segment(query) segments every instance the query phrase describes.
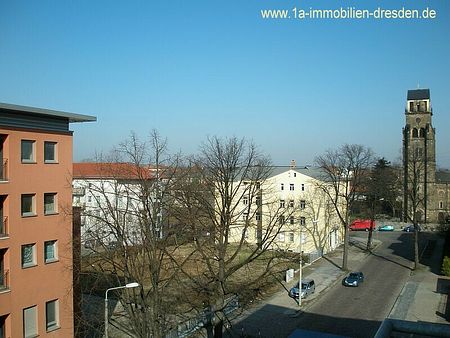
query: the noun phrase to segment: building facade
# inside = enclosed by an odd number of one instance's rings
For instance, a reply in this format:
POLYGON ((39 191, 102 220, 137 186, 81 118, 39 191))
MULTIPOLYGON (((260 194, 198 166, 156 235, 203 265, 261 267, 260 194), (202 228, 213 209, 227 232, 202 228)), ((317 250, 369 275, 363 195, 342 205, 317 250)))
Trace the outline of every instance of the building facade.
POLYGON ((450 172, 436 169, 436 131, 432 123, 433 110, 431 106, 430 89, 425 89, 408 90, 405 112, 405 126, 403 130, 403 199, 404 221, 411 222, 415 218, 418 223, 444 223, 450 213, 449 185, 450 181, 450 172))
POLYGON ((0 337, 33 337, 37 336, 70 337, 74 335, 72 275, 72 217, 71 212, 72 190, 70 185, 72 172, 72 133, 69 129, 69 123, 74 122, 95 121, 94 117, 42 109, 5 104, 0 104, 0 155, 1 160, 0 185, 0 337))
POLYGON ((129 163, 101 163, 85 162, 73 164, 73 207, 81 207, 81 241, 84 247, 93 250, 108 248, 116 244, 131 246, 141 244, 146 229, 154 225, 158 237, 162 236, 162 229, 163 211, 160 202, 158 207, 158 192, 163 193, 164 179, 157 179, 159 173, 164 172, 159 168, 148 166, 139 166, 129 163))
POLYGON ((320 188, 320 182, 322 175, 318 168, 298 168, 293 160, 290 167, 274 167, 270 175, 260 186, 259 195, 254 199, 252 207, 248 207, 248 200, 244 197, 241 202, 243 211, 241 224, 237 223, 234 229, 234 238, 239 239, 244 228, 244 223, 251 214, 253 226, 247 227, 246 241, 250 243, 258 243, 258 227, 265 236, 270 236, 267 232, 272 231, 274 238, 270 245, 270 249, 297 252, 302 251, 305 255, 318 256, 331 251, 342 243, 343 237, 342 228, 333 206, 320 188))

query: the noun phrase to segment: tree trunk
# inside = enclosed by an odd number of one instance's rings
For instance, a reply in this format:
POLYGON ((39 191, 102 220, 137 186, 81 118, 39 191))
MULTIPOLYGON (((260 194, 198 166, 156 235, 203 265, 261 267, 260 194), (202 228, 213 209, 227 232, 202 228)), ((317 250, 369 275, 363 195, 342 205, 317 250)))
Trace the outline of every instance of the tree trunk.
POLYGON ((343 257, 342 270, 346 270, 348 269, 347 265, 348 259, 349 239, 349 234, 348 225, 346 224, 344 231, 344 246, 343 257))
POLYGON ((419 252, 418 241, 419 233, 417 224, 414 224, 414 263, 414 269, 417 269, 419 266, 419 252))
POLYGON ((366 250, 370 252, 371 250, 372 244, 373 232, 372 225, 369 230, 368 237, 367 245, 366 250))

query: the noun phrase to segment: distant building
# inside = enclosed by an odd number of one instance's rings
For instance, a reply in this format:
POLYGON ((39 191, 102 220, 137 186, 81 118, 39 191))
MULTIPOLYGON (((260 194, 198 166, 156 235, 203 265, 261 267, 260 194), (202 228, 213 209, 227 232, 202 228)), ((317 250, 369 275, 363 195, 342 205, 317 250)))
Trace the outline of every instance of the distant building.
POLYGON ((0 103, 0 299, 0 337, 72 337, 74 332, 72 269, 72 225, 71 206, 72 192, 70 182, 72 178, 72 133, 69 129, 69 123, 95 121, 95 117, 42 109, 0 103))
POLYGON ((436 171, 436 154, 435 150, 436 140, 436 131, 432 124, 433 111, 431 106, 430 89, 408 90, 405 112, 405 126, 403 130, 403 200, 404 220, 409 222, 412 218, 413 205, 416 204, 416 218, 418 222, 435 223, 442 223, 450 216, 450 171, 436 171))
POLYGON ((150 166, 139 166, 129 163, 117 163, 86 162, 73 164, 73 207, 81 207, 81 241, 85 247, 92 249, 96 247, 107 247, 114 244, 129 245, 141 244, 145 235, 141 232, 159 223, 158 236, 162 236, 162 210, 156 210, 158 195, 157 182, 161 183, 160 188, 163 188, 163 180, 157 180, 157 168, 150 166), (152 219, 145 221, 151 215, 152 219))
POLYGON ((329 199, 319 187, 323 175, 318 168, 297 167, 294 160, 289 167, 273 167, 270 175, 260 186, 259 194, 253 200, 254 206, 248 207, 249 201, 243 196, 242 201, 242 212, 242 221, 236 223, 232 234, 235 239, 239 239, 244 228, 244 223, 251 213, 253 226, 247 227, 246 242, 256 244, 262 239, 258 237, 258 228, 266 236, 270 228, 277 233, 270 247, 273 249, 297 252, 301 251, 316 257, 333 250, 342 243, 343 236, 341 224, 329 199))

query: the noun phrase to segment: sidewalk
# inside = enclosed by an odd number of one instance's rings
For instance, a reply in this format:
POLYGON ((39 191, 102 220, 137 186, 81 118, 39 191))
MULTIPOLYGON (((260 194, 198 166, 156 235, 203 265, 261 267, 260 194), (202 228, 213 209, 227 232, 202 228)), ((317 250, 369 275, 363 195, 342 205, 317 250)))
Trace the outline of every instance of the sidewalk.
POLYGON ((448 294, 450 290, 450 278, 438 274, 440 271, 440 260, 444 242, 441 238, 434 242, 428 243, 428 248, 425 248, 421 260, 425 264, 415 271, 412 272, 409 280, 403 288, 389 316, 390 319, 396 319, 414 322, 425 322, 446 324, 450 324, 449 319, 450 305, 448 301, 448 294))
MULTIPOLYGON (((296 300, 289 297, 287 293, 292 286, 298 281, 295 277, 293 281, 288 283, 284 282, 282 289, 267 299, 246 310, 233 320, 232 334, 228 333, 225 336, 258 336, 260 332, 264 332, 266 336, 271 336, 275 337, 281 332, 285 332, 285 321, 281 319, 289 316, 294 317, 298 316, 305 310, 314 303, 317 298, 331 286, 341 281, 346 273, 341 270, 342 261, 343 247, 341 246, 333 252, 326 255, 308 266, 303 267, 302 273, 304 278, 314 279, 316 287, 315 293, 302 300, 301 312, 296 300), (276 320, 279 316, 280 320, 276 320)), ((358 270, 368 253, 361 249, 365 247, 366 243, 366 239, 352 238, 348 258, 348 266, 350 270, 358 270)), ((378 246, 381 242, 377 240, 373 240, 373 245, 378 246)))

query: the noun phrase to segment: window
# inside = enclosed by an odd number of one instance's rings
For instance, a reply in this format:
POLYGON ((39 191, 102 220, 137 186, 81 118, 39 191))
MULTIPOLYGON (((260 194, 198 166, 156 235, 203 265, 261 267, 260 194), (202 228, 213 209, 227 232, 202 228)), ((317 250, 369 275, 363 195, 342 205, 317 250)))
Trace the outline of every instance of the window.
POLYGON ((301 191, 305 191, 305 184, 301 184, 301 191))
POLYGON ((22 268, 31 267, 36 265, 36 247, 35 242, 34 244, 30 244, 22 245, 21 251, 22 261, 22 268))
POLYGON ((292 226, 295 222, 295 220, 294 216, 290 216, 290 223, 292 226))
POLYGON ((38 335, 37 322, 37 306, 33 306, 23 310, 23 326, 24 336, 25 338, 30 337, 34 337, 38 335))
POLYGON ((55 142, 50 142, 46 141, 45 143, 44 141, 44 162, 47 163, 55 163, 57 162, 56 151, 57 148, 56 147, 57 143, 55 142))
POLYGON ((285 216, 281 215, 283 216, 279 216, 279 224, 281 225, 285 224, 285 216))
POLYGON ((284 242, 285 240, 285 234, 284 232, 280 232, 278 235, 278 239, 280 242, 284 242))
POLYGON ((280 200, 280 208, 285 208, 285 200, 280 200))
POLYGON ((284 188, 284 183, 281 183, 281 189, 283 192, 284 188))
POLYGON ((306 221, 305 217, 300 217, 300 225, 305 225, 306 223, 306 221))
POLYGON ((261 220, 261 213, 257 212, 256 215, 256 219, 257 221, 261 220))
POLYGON ((306 205, 306 201, 305 200, 301 200, 300 203, 300 209, 303 210, 305 209, 306 205))
POLYGON ((290 191, 294 191, 294 184, 290 184, 290 191))
POLYGON ((295 233, 291 232, 288 234, 288 238, 289 242, 293 243, 294 241, 294 234, 295 233))
POLYGON ((243 203, 244 205, 248 205, 248 198, 249 197, 245 196, 243 198, 243 203))
POLYGON ((31 216, 35 215, 35 194, 23 194, 21 197, 21 212, 22 216, 31 216))
POLYGON ((443 201, 440 201, 439 204, 439 208, 442 209, 443 209, 443 201))
POLYGON ((255 202, 257 206, 260 206, 261 204, 261 197, 260 196, 256 196, 255 202))
POLYGON ((46 215, 50 214, 54 214, 57 212, 56 207, 56 194, 54 193, 45 193, 44 196, 44 214, 46 215))
POLYGON ((59 304, 58 300, 51 300, 53 301, 46 302, 46 329, 47 331, 51 331, 56 329, 59 328, 59 320, 58 316, 59 308, 59 304))
POLYGON ((54 262, 58 260, 57 255, 57 241, 55 240, 51 241, 48 241, 44 242, 44 257, 45 263, 47 263, 54 262))
POLYGON ((294 171, 294 177, 296 177, 296 173, 294 171))
POLYGON ((34 163, 35 161, 35 141, 31 140, 22 140, 21 143, 21 159, 23 163, 34 163))
POLYGON ((289 203, 289 207, 293 208, 294 206, 294 200, 290 200, 289 203))
POLYGON ((6 318, 8 316, 4 315, 6 316, 0 316, 0 338, 5 338, 6 336, 6 331, 5 333, 6 329, 5 328, 6 324, 5 326, 6 318))

